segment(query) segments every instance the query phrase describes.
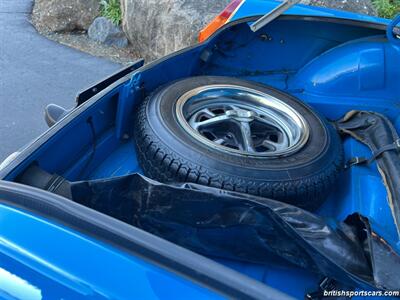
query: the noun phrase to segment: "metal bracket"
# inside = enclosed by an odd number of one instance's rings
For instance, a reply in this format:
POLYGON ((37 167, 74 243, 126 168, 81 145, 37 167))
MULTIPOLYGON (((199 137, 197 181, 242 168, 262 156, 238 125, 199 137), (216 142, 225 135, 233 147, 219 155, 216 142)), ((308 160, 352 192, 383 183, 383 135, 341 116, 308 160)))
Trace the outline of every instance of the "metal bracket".
POLYGON ((122 69, 108 77, 100 81, 94 85, 81 92, 77 95, 76 100, 78 106, 82 104, 89 99, 119 80, 130 73, 136 70, 144 65, 144 59, 139 59, 127 67, 122 69))
POLYGON ((281 4, 279 5, 274 9, 259 19, 250 26, 251 30, 254 32, 258 31, 260 29, 281 15, 293 6, 299 3, 302 0, 286 0, 281 4))
MULTIPOLYGON (((142 83, 142 78, 141 73, 134 73, 128 85, 126 86, 131 86, 129 87, 135 90, 135 91, 139 91, 141 89, 142 83)), ((132 91, 133 93, 133 90, 132 91)))
POLYGON ((400 45, 400 30, 399 25, 400 27, 400 14, 398 14, 388 26, 387 29, 387 37, 390 42, 397 45, 400 45))

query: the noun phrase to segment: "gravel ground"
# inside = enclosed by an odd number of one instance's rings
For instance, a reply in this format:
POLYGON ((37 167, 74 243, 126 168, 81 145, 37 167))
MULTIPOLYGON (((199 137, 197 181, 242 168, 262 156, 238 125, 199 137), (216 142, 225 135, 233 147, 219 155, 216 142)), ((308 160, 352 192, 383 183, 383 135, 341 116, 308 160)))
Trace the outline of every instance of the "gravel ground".
POLYGON ((133 62, 139 58, 139 55, 130 47, 123 48, 119 48, 112 46, 108 46, 89 39, 85 32, 61 33, 52 33, 43 31, 39 29, 33 24, 39 32, 41 34, 47 38, 62 44, 79 50, 90 54, 97 57, 106 58, 118 63, 122 64, 127 65, 133 62))

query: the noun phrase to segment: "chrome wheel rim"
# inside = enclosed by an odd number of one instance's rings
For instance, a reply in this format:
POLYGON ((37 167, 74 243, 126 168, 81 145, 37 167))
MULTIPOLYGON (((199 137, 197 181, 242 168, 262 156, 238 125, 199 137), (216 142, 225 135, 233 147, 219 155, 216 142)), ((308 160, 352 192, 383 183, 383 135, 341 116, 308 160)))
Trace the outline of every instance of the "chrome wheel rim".
POLYGON ((301 149, 308 140, 310 131, 307 122, 296 110, 284 102, 268 94, 249 88, 232 85, 209 85, 194 89, 184 94, 177 100, 175 110, 178 123, 189 134, 196 140, 222 152, 245 156, 270 157, 270 158, 289 155, 301 149))

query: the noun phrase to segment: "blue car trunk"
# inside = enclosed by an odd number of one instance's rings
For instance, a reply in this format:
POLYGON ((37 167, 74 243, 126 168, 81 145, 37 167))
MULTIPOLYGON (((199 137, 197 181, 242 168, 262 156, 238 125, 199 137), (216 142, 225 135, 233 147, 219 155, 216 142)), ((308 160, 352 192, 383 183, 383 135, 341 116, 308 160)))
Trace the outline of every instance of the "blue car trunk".
MULTIPOLYGON (((128 74, 80 105, 62 121, 54 126, 27 149, 17 165, 6 167, 6 180, 15 181, 24 170, 34 162, 49 173, 56 173, 72 181, 107 178, 141 172, 137 158, 133 137, 133 119, 136 105, 158 88, 177 79, 201 75, 220 75, 240 78, 269 85, 293 95, 306 103, 330 120, 337 120, 350 110, 364 110, 377 112, 386 115, 400 132, 400 48, 393 45, 386 38, 383 25, 330 18, 284 16, 255 33, 250 30, 248 24, 252 19, 238 20, 226 26, 203 43, 176 53, 146 65, 128 74)), ((354 167, 344 172, 335 189, 316 214, 341 221, 356 212, 368 217, 374 224, 374 229, 400 252, 400 242, 384 185, 376 165, 354 167)), ((298 298, 302 298, 306 292, 316 290, 320 277, 304 269, 272 261, 259 265, 215 258, 218 262, 298 298)), ((346 159, 371 156, 370 150, 364 145, 352 138, 343 138, 346 159)))

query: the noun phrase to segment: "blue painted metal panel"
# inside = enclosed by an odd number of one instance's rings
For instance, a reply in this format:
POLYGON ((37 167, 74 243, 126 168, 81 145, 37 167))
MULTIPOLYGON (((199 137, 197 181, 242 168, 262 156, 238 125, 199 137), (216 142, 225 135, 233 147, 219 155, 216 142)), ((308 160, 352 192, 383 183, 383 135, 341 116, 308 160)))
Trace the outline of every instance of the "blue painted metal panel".
MULTIPOLYGON (((260 31, 257 37, 252 36, 247 25, 241 25, 233 31, 222 32, 218 39, 218 48, 206 62, 199 64, 194 60, 208 44, 168 59, 141 71, 141 80, 146 83, 147 92, 169 81, 192 75, 228 75, 256 81, 285 90, 311 105, 328 118, 336 119, 351 109, 373 110, 386 114, 400 130, 400 86, 396 83, 400 77, 400 50, 385 41, 383 33, 378 39, 369 37, 381 33, 368 28, 348 27, 340 24, 289 20, 278 20, 260 31)), ((0 222, 9 221, 5 231, 0 233, 2 238, 0 262, 4 278, 18 277, 39 290, 49 293, 62 291, 66 295, 90 295, 94 297, 112 296, 122 297, 135 295, 139 298, 160 297, 176 290, 175 299, 190 294, 191 299, 198 297, 215 297, 210 293, 174 275, 99 243, 48 222, 5 207, 0 207, 0 222), (22 255, 11 246, 10 241, 43 260, 32 260, 32 255, 22 255), (80 249, 78 253, 73 253, 71 249, 80 249), (128 277, 135 283, 129 284, 128 277), (18 224, 17 231, 13 224, 18 224), (40 278, 37 283, 33 278, 40 278)), ((132 98, 130 102, 118 97, 116 90, 101 99, 90 111, 85 112, 30 157, 31 161, 35 160, 48 171, 58 172, 73 180, 81 178, 100 178, 122 175, 139 170, 133 144, 119 139, 130 121, 123 109, 117 103, 127 103, 130 108, 137 99, 132 98), (97 137, 97 150, 93 155, 89 146, 92 136, 86 121, 89 116, 93 116, 97 137)), ((377 232, 397 246, 400 252, 400 242, 395 240, 395 228, 387 202, 387 195, 375 165, 356 167, 344 174, 339 185, 319 213, 324 216, 342 220, 349 214, 356 211, 370 217, 377 232)), ((307 271, 290 266, 277 266, 272 263, 260 266, 224 260, 217 261, 299 298, 303 298, 305 291, 315 291, 319 278, 307 271)), ((319 8, 314 8, 298 5, 290 10, 287 14, 297 15, 331 17, 388 24, 388 20, 319 8)), ((232 20, 248 16, 264 14, 277 5, 277 1, 246 0, 232 20)), ((371 153, 365 146, 347 138, 344 142, 346 157, 367 156, 371 153)), ((27 291, 38 292, 28 286, 27 291)))
POLYGON ((388 101, 398 101, 398 95, 400 95, 400 86, 397 79, 400 78, 400 68, 396 67, 400 64, 400 50, 395 48, 381 36, 381 37, 362 39, 343 44, 330 50, 314 59, 299 71, 289 84, 289 89, 302 89, 306 92, 333 97, 352 97, 356 96, 363 99, 380 99, 388 101))
POLYGON ((137 159, 135 147, 132 141, 128 141, 123 143, 104 160, 90 175, 89 178, 93 179, 97 179, 127 175, 136 172, 141 172, 137 159))
POLYGON ((112 247, 84 236, 72 230, 16 209, 0 204, 0 297, 15 299, 91 299, 187 299, 187 294, 192 299, 221 299, 220 296, 177 275, 146 262, 137 257, 130 256, 112 247))
MULTIPOLYGON (((391 22, 386 19, 342 11, 319 7, 303 5, 304 4, 298 4, 293 7, 286 12, 285 15, 301 15, 306 16, 327 17, 331 17, 335 18, 369 22, 379 23, 384 24, 388 24, 391 22)), ((253 16, 262 15, 267 13, 277 6, 282 1, 270 0, 245 0, 234 16, 231 19, 231 21, 246 17, 253 16)))

